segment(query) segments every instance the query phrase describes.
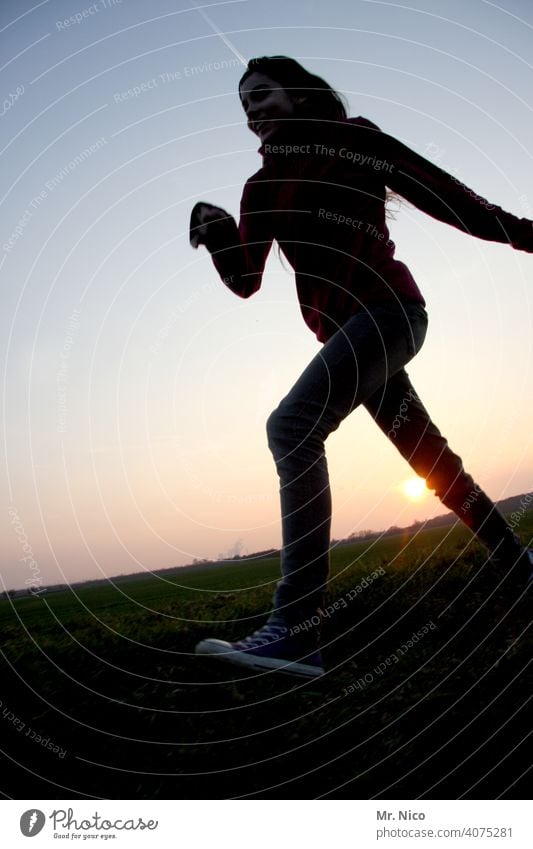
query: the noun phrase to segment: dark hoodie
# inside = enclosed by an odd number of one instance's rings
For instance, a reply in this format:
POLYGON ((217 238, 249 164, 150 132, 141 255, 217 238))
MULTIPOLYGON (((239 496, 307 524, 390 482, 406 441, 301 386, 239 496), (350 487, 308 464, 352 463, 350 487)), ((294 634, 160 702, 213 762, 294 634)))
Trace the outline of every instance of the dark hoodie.
POLYGON ((341 122, 291 122, 260 148, 264 164, 245 184, 241 201, 239 226, 231 217, 209 237, 207 244, 218 272, 228 287, 241 297, 248 297, 260 288, 265 262, 274 238, 294 270, 302 317, 323 343, 357 311, 383 303, 417 302, 425 306, 425 301, 407 266, 394 258, 395 247, 389 236, 385 220, 386 186, 424 212, 467 233, 486 240, 508 243, 517 249, 533 252, 533 221, 518 218, 489 203, 460 182, 365 119, 360 117, 341 122))

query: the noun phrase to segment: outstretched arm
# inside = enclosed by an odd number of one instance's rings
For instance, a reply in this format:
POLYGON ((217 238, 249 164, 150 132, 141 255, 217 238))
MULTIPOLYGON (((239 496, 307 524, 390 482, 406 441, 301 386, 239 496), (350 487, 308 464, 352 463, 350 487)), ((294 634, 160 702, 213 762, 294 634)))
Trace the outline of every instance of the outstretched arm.
POLYGON ((379 157, 388 164, 388 170, 385 174, 385 181, 388 187, 431 216, 478 238, 509 244, 516 249, 533 253, 533 222, 525 218, 520 218, 487 201, 461 182, 393 137, 381 132, 375 125, 365 121, 362 130, 366 135, 368 147, 378 151, 379 157))
POLYGON ((273 241, 270 212, 257 207, 256 189, 258 185, 247 181, 241 201, 239 225, 225 210, 206 204, 198 219, 197 237, 196 244, 205 244, 212 257, 213 262, 223 282, 237 295, 247 298, 260 288, 265 262, 273 241))

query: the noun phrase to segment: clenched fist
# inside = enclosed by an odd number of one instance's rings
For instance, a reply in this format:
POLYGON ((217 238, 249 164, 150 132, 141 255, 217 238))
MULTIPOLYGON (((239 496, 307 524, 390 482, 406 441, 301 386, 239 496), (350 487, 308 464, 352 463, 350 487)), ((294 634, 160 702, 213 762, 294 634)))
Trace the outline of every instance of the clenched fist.
POLYGON ((197 202, 191 212, 189 236, 191 247, 196 248, 202 244, 212 251, 224 246, 225 242, 234 235, 236 224, 232 216, 223 209, 206 202, 197 202))

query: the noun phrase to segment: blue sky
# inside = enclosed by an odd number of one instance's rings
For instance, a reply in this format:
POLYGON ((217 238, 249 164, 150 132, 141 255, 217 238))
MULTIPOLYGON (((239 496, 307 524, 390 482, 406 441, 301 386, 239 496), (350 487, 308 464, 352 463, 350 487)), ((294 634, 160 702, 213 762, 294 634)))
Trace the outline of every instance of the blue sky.
MULTIPOLYGON (((533 219, 533 173, 531 156, 533 7, 525 0, 450 2, 259 2, 248 0, 202 4, 139 1, 47 2, 2 2, 0 16, 2 47, 2 212, 1 271, 3 478, 0 496, 5 532, 0 568, 3 587, 24 586, 38 574, 45 583, 169 566, 236 550, 253 551, 279 544, 277 480, 263 429, 266 418, 319 347, 300 317, 292 278, 272 251, 261 291, 249 301, 238 300, 219 282, 205 250, 191 251, 186 235, 192 203, 206 199, 237 214, 243 181, 260 166, 257 141, 246 128, 236 91, 242 68, 238 56, 289 54, 346 94, 352 115, 364 115, 507 211, 533 219)), ((400 259, 409 265, 427 301, 431 327, 424 347, 408 371, 421 397, 472 475, 495 499, 533 489, 532 384, 532 256, 463 235, 404 204, 390 230, 400 259)), ((363 411, 356 411, 327 443, 334 498, 333 536, 409 522, 444 511, 432 493, 413 504, 399 489, 412 472, 363 411)))

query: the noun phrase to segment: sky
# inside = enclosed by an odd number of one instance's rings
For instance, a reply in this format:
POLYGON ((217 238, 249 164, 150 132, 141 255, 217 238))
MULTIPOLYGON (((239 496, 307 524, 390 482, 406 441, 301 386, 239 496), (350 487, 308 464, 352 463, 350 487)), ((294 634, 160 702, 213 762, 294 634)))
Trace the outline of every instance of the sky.
MULTIPOLYGON (((70 0, 2 0, 0 7, 1 80, 1 244, 2 448, 0 589, 62 583, 181 565, 199 559, 258 551, 280 545, 278 480, 265 435, 265 421, 320 346, 300 316, 292 275, 272 250, 259 293, 244 301, 220 283, 206 249, 193 251, 188 244, 188 217, 195 201, 207 200, 237 215, 243 183, 261 164, 257 139, 247 129, 236 92, 245 57, 290 54, 346 95, 352 115, 363 115, 494 203, 520 217, 533 218, 532 118, 533 98, 533 5, 527 0, 448 0, 329 0, 197 2, 162 0, 70 0)), ((425 345, 407 369, 417 392, 469 472, 494 500, 533 490, 533 256, 462 234, 404 203, 390 227, 397 257, 409 265, 427 302, 429 328, 425 345)), ((401 487, 414 473, 362 408, 355 411, 326 442, 334 504, 333 537, 409 523, 446 512, 432 491, 412 501, 401 487)))

